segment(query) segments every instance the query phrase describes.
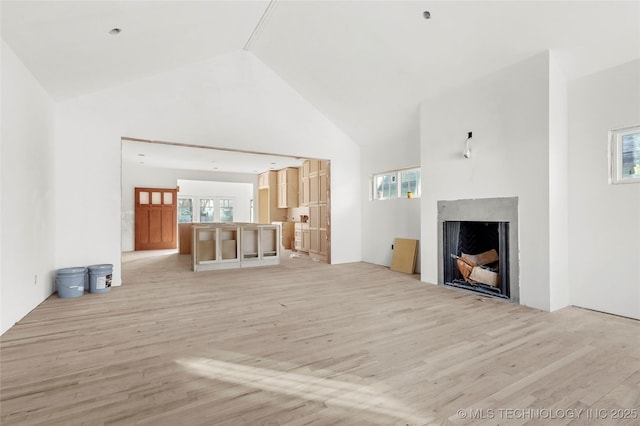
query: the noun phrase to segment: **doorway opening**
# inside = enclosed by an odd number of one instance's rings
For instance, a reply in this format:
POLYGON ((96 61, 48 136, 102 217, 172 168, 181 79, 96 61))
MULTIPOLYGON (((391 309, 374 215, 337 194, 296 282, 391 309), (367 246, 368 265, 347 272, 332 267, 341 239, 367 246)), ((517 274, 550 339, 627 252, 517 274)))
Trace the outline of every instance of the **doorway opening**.
MULTIPOLYGON (((253 189, 252 197, 248 199, 247 217, 238 214, 240 206, 237 200, 223 196, 207 199, 194 197, 189 201, 176 197, 178 212, 186 213, 190 206, 192 214, 200 221, 204 218, 209 222, 223 222, 229 220, 235 222, 283 222, 283 228, 311 225, 308 217, 315 215, 313 231, 306 234, 309 245, 314 244, 315 249, 309 248, 306 254, 331 264, 330 223, 330 190, 329 161, 276 154, 254 152, 124 137, 120 139, 122 147, 121 170, 122 188, 121 235, 123 252, 135 251, 135 187, 160 188, 180 187, 179 181, 242 183, 251 185, 253 189), (286 208, 278 207, 281 211, 278 217, 265 216, 266 205, 264 188, 260 180, 262 175, 274 176, 269 187, 269 192, 275 195, 276 201, 281 188, 278 179, 280 171, 294 169, 299 172, 296 204, 289 204, 286 208), (325 183, 320 186, 320 180, 309 180, 302 183, 303 177, 308 179, 303 170, 305 165, 324 164, 325 183), (324 200, 322 204, 306 204, 302 201, 312 190, 318 192, 315 198, 324 200)), ((296 250, 295 239, 291 238, 291 250, 296 250)), ((176 230, 181 216, 177 213, 176 230)))

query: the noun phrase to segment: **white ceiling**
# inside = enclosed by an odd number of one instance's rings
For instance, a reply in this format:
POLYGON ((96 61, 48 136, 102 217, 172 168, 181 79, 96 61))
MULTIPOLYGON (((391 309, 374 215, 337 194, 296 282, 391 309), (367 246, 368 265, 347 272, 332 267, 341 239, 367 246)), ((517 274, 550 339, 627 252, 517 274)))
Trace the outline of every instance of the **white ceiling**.
POLYGON ((2 1, 2 37, 56 100, 63 100, 220 55, 242 49, 266 8, 268 1, 94 1, 2 1), (123 31, 114 37, 108 32, 117 27, 123 31))
POLYGON ((175 145, 163 143, 154 143, 123 139, 122 144, 122 159, 123 163, 144 167, 166 168, 182 170, 197 170, 213 172, 227 172, 256 174, 271 170, 277 170, 288 167, 300 167, 304 159, 282 156, 248 153, 197 147, 175 145))
MULTIPOLYGON (((556 50, 570 79, 623 63, 640 57, 640 1, 617 2, 611 1, 470 1, 280 1, 275 2, 249 49, 356 142, 362 145, 418 139, 418 110, 421 100, 453 86, 462 84, 548 49, 556 50), (425 20, 421 14, 425 9, 431 12, 431 20, 425 20)), ((249 39, 269 3, 265 1, 79 1, 10 1, 2 0, 2 36, 55 99, 63 100, 226 53, 240 51, 249 39), (107 34, 113 26, 123 29, 118 37, 107 34)))
POLYGON ((626 62, 640 57, 640 2, 530 1, 469 1, 363 1, 304 2, 278 2, 251 50, 355 141, 362 145, 373 143, 392 143, 400 138, 418 138, 418 109, 422 100, 448 88, 468 82, 549 49, 556 49, 570 79, 626 62), (431 11, 431 19, 425 20, 422 15, 424 10, 431 11))

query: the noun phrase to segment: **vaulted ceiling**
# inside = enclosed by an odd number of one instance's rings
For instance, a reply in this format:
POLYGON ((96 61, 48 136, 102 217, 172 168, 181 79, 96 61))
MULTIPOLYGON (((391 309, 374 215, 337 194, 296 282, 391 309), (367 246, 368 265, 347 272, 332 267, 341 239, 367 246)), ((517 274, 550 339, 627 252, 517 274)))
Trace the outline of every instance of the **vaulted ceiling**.
POLYGON ((390 143, 402 138, 418 138, 418 104, 426 97, 494 71, 548 49, 557 51, 567 75, 571 79, 640 58, 640 2, 476 1, 175 1, 8 1, 2 0, 2 36, 55 100, 64 100, 245 48, 256 56, 359 144, 390 143), (113 27, 122 29, 119 35, 108 34, 113 27), (430 20, 423 17, 424 10, 430 11, 430 20))

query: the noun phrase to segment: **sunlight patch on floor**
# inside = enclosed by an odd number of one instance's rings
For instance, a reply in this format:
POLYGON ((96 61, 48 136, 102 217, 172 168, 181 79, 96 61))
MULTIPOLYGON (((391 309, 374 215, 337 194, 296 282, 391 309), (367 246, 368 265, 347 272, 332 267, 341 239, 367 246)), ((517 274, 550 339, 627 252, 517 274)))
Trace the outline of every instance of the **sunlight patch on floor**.
POLYGON ((377 391, 370 386, 354 384, 347 382, 324 378, 251 366, 204 358, 185 358, 175 361, 183 368, 193 374, 203 377, 238 384, 257 389, 283 394, 302 399, 322 402, 328 406, 336 406, 349 409, 360 410, 401 420, 413 424, 424 424, 433 419, 422 418, 414 414, 402 403, 377 391))

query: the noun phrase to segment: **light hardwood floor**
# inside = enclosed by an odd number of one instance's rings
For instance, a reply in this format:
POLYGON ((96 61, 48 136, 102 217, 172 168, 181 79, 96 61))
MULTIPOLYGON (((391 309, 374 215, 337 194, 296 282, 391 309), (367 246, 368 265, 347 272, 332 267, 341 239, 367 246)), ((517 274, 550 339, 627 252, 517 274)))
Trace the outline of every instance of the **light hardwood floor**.
POLYGON ((640 424, 637 419, 611 420, 617 413, 631 417, 640 404, 640 322, 573 307, 550 313, 422 283, 417 278, 370 264, 327 265, 304 258, 284 259, 281 266, 193 273, 189 271, 189 257, 165 252, 131 253, 123 257, 123 286, 104 294, 67 299, 52 296, 1 337, 1 425, 93 425, 132 424, 151 425, 462 424, 512 425, 529 424, 640 424))

